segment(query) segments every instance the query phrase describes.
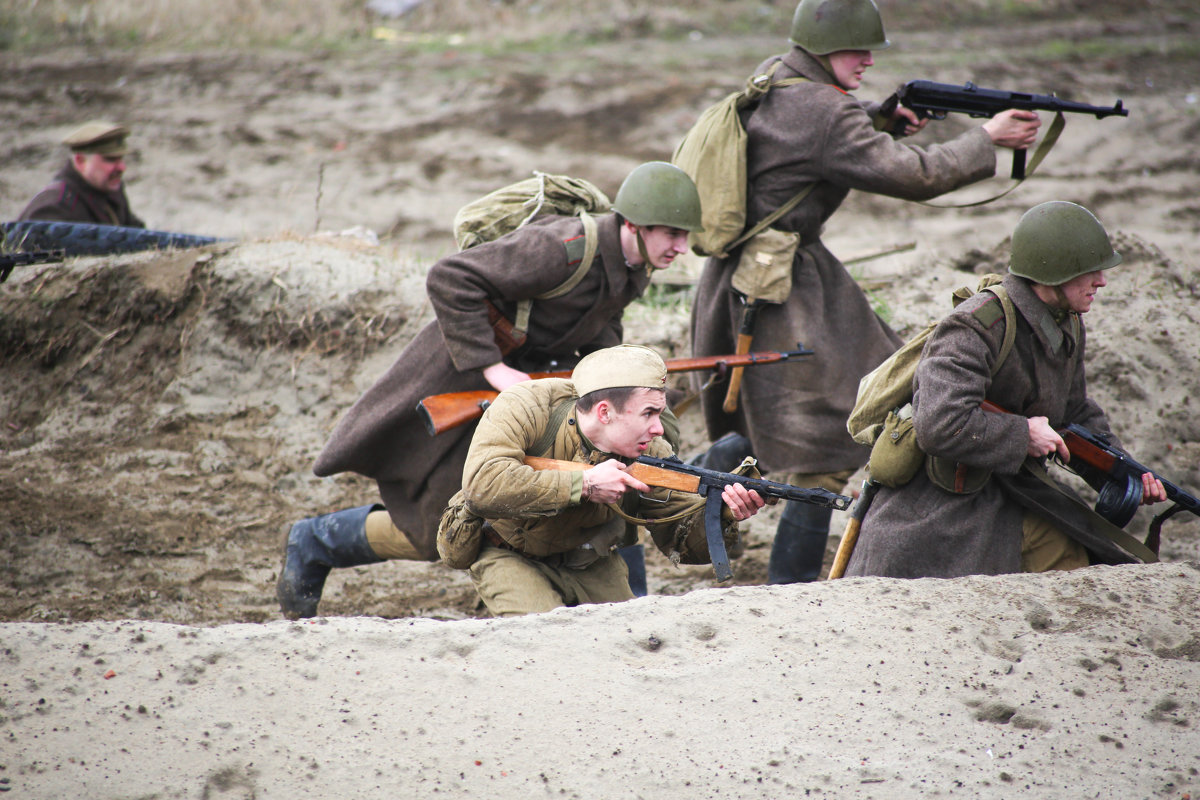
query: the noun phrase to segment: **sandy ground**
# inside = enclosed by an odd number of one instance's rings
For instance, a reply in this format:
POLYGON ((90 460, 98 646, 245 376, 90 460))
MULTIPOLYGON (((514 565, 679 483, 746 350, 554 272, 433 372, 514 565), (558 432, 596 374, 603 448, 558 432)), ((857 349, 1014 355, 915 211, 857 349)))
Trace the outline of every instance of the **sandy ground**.
MULTIPOLYGON (((282 623, 273 596, 281 535, 293 519, 375 500, 373 484, 355 476, 315 479, 310 464, 340 415, 381 372, 431 314, 423 296, 423 270, 452 244, 448 224, 461 203, 538 169, 590 177, 611 193, 635 163, 665 156, 698 112, 779 47, 779 37, 666 42, 597 44, 552 61, 539 54, 400 50, 382 44, 344 55, 53 52, 30 58, 0 52, 0 110, 6 117, 0 217, 12 218, 63 158, 52 144, 82 118, 106 114, 136 125, 128 194, 152 227, 238 239, 203 251, 125 256, 18 270, 0 292, 0 656, 8 667, 0 684, 0 787, 20 797, 244 797, 412 794, 597 797, 817 796, 1186 797, 1200 790, 1195 692, 1200 521, 1167 522, 1162 566, 944 582, 849 581, 788 588, 762 587, 775 511, 753 520, 732 588, 713 590, 708 568, 676 568, 652 554, 649 600, 506 622, 482 620, 466 575, 438 565, 394 563, 334 572, 317 623, 282 623), (383 239, 312 235, 362 226, 383 239)), ((1124 98, 1129 119, 1074 118, 1039 175, 992 205, 947 211, 854 194, 825 231, 830 247, 845 259, 913 242, 916 247, 853 267, 894 325, 911 332, 948 310, 950 291, 1004 265, 1006 237, 1024 209, 1050 198, 1083 202, 1109 226, 1127 259, 1088 317, 1090 386, 1134 454, 1180 484, 1200 490, 1200 439, 1194 434, 1200 261, 1196 260, 1200 55, 1177 46, 1200 33, 1198 19, 1141 16, 1102 23, 1078 18, 999 31, 897 32, 859 96, 877 97, 911 77, 1058 93, 1098 105, 1124 98)), ((687 290, 665 286, 627 314, 628 339, 686 355, 687 290)), ((963 191, 957 201, 983 199, 1008 186, 1002 179, 963 191)), ((920 137, 927 142, 974 123, 951 118, 920 137)), ((703 434, 684 416, 689 454, 705 446, 703 434)))

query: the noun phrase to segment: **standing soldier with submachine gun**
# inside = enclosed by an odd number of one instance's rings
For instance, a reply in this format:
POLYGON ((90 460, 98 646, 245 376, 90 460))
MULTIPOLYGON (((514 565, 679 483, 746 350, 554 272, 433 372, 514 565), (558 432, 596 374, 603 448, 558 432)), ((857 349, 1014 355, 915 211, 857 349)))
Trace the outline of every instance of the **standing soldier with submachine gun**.
MULTIPOLYGON (((846 418, 855 400, 859 379, 894 351, 902 340, 873 310, 857 283, 821 240, 822 228, 852 189, 920 202, 995 175, 998 147, 1022 152, 1036 141, 1040 123, 1035 104, 945 109, 992 117, 987 122, 944 143, 919 148, 898 140, 922 129, 930 117, 944 114, 920 103, 922 91, 899 92, 883 104, 861 102, 848 93, 858 89, 876 51, 890 46, 873 0, 799 0, 791 29, 791 51, 762 62, 753 79, 762 96, 739 112, 746 134, 746 231, 769 219, 770 227, 705 265, 693 310, 692 338, 695 355, 729 352, 736 346, 772 349, 801 340, 817 353, 804 370, 746 374, 740 383, 719 384, 702 397, 708 432, 713 440, 733 432, 749 438, 749 448, 769 474, 787 474, 787 483, 841 491, 847 479, 865 463, 866 453, 847 435, 846 418), (769 302, 738 289, 741 270, 761 270, 764 260, 778 266, 777 274, 756 282, 781 289, 769 302)), ((818 579, 831 520, 828 508, 790 503, 781 516, 768 565, 768 582, 781 584, 818 579)))

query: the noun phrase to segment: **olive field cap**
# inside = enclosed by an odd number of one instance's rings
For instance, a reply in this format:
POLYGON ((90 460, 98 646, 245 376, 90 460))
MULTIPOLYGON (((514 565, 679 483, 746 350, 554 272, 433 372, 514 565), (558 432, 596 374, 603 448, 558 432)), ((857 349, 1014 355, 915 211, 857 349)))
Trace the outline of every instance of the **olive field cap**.
POLYGON ((608 389, 631 387, 665 390, 667 370, 663 359, 652 349, 638 345, 625 344, 591 352, 579 361, 571 374, 578 396, 582 397, 593 392, 608 389))
POLYGON ((1088 209, 1068 201, 1051 201, 1037 205, 1024 214, 1013 232, 1009 272, 1044 285, 1057 286, 1085 273, 1113 268, 1122 262, 1122 256, 1115 251, 1102 224, 1088 209))
POLYGON ((666 162, 656 161, 642 164, 629 173, 619 189, 612 206, 614 211, 633 224, 644 227, 662 225, 692 232, 702 232, 700 195, 693 181, 681 168, 666 162))
POLYGON ((111 156, 123 156, 127 153, 126 138, 131 131, 125 126, 106 121, 94 120, 86 123, 73 131, 63 139, 62 143, 77 153, 111 156))
POLYGON ((880 50, 888 48, 890 44, 884 32, 881 15, 873 0, 800 0, 794 14, 789 41, 813 55, 820 56, 843 50, 880 50))

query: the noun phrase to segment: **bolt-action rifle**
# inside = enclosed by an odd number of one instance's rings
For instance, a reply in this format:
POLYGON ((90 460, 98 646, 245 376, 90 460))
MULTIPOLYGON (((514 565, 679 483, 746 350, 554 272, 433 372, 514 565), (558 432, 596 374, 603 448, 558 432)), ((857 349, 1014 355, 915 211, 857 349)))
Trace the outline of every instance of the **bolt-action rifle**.
MULTIPOLYGON (((981 88, 970 82, 961 86, 914 79, 900 87, 896 94, 898 102, 913 111, 920 118, 942 119, 950 112, 966 114, 976 118, 991 117, 1008 109, 1088 114, 1100 119, 1110 116, 1128 116, 1129 112, 1119 98, 1111 108, 1063 100, 1053 95, 1035 94, 981 88)), ((1025 177, 1025 150, 1014 150, 1012 179, 1020 180, 1025 177)))
POLYGON ((59 250, 68 256, 102 255, 135 252, 152 249, 188 248, 208 245, 228 240, 212 237, 120 226, 58 221, 23 220, 0 223, 0 235, 10 248, 24 250, 59 250))
MULTIPOLYGON (((663 458, 639 456, 625 472, 647 485, 700 495, 705 498, 704 518, 706 538, 717 582, 724 582, 733 576, 722 534, 721 514, 724 504, 721 496, 725 486, 736 483, 756 492, 765 499, 772 498, 804 502, 824 507, 842 510, 849 506, 850 498, 821 488, 804 488, 763 479, 706 469, 682 462, 677 457, 663 458)), ((589 469, 585 463, 527 456, 523 462, 536 469, 553 469, 571 471, 589 469)))
MULTIPOLYGON (((477 390, 430 395, 418 402, 417 408, 430 435, 435 436, 445 431, 479 418, 499 393, 493 390, 477 390)), ((790 351, 763 351, 734 355, 723 355, 670 359, 665 362, 668 372, 714 371, 717 377, 723 377, 729 369, 785 362, 813 355, 813 351, 798 344, 797 349, 790 351)), ((532 379, 552 378, 570 378, 571 370, 529 373, 532 379)))

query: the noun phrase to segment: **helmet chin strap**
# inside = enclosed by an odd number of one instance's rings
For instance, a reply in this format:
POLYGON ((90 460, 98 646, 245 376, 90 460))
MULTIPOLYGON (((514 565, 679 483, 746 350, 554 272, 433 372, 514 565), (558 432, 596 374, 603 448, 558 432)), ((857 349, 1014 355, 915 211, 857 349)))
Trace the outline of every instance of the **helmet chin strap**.
POLYGON ((646 249, 643 238, 642 238, 640 226, 634 228, 639 253, 643 260, 643 268, 648 269, 652 269, 653 265, 646 249))

